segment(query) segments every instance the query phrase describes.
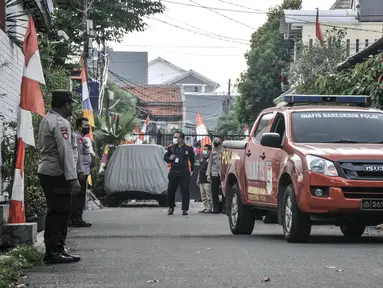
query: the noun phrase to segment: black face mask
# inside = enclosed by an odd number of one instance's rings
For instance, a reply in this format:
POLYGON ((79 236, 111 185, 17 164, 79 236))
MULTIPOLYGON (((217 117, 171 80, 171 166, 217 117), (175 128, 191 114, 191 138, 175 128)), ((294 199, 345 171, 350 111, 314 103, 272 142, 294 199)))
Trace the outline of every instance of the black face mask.
POLYGON ((215 141, 214 144, 215 147, 219 146, 220 143, 215 141))
POLYGON ((81 130, 84 135, 85 135, 89 134, 90 130, 89 126, 88 128, 82 128, 82 130, 81 130))

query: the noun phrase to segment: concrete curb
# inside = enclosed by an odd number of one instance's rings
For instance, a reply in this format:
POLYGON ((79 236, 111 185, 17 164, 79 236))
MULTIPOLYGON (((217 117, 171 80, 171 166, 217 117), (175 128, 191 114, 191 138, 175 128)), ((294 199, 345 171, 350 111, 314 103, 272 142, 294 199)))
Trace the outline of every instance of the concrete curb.
POLYGON ((34 247, 38 249, 41 253, 45 253, 44 236, 44 230, 40 232, 37 235, 37 240, 35 244, 34 243, 34 247))

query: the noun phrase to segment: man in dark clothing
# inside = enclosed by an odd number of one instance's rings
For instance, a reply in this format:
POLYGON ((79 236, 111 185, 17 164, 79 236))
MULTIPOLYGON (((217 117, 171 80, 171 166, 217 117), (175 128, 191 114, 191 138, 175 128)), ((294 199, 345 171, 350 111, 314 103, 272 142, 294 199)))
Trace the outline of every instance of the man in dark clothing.
POLYGON ((92 159, 91 148, 89 144, 84 136, 90 133, 90 127, 89 118, 81 117, 76 120, 76 139, 78 151, 78 158, 77 167, 78 179, 81 186, 81 191, 76 195, 72 196, 72 205, 71 218, 70 222, 69 227, 89 227, 93 224, 84 221, 82 217, 86 199, 87 184, 87 180, 90 174, 91 170, 92 159))
POLYGON ((210 154, 212 150, 212 146, 208 144, 205 144, 203 150, 203 157, 201 162, 197 179, 197 185, 199 186, 201 197, 201 199, 204 205, 204 209, 198 212, 201 213, 211 213, 212 211, 212 199, 211 184, 208 180, 206 174, 210 156, 210 154))
POLYGON ((182 200, 182 215, 188 215, 190 196, 189 190, 190 178, 194 170, 194 153, 193 148, 188 145, 184 142, 185 135, 181 132, 175 132, 173 139, 173 145, 170 145, 164 157, 164 160, 171 165, 168 177, 169 181, 168 188, 168 198, 169 206, 168 215, 173 215, 174 211, 175 203, 175 196, 178 186, 182 187, 181 188, 182 200))
POLYGON ((52 92, 52 109, 45 116, 40 123, 38 138, 38 142, 40 161, 38 169, 39 179, 47 201, 48 210, 46 218, 46 226, 44 236, 46 251, 44 262, 49 264, 62 263, 68 263, 80 261, 80 256, 69 254, 64 247, 67 234, 67 230, 71 209, 71 196, 79 193, 81 187, 79 183, 76 170, 77 154, 77 150, 75 138, 67 118, 71 116, 73 111, 73 101, 71 91, 60 90, 52 92))

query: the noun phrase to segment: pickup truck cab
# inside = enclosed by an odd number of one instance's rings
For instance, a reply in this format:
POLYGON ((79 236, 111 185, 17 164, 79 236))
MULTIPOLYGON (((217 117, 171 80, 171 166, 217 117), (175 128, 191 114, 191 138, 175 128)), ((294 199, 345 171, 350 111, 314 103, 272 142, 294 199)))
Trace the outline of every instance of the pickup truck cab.
POLYGON ((275 103, 281 102, 277 106, 261 112, 252 129, 248 139, 243 141, 224 141, 221 162, 221 172, 222 190, 227 200, 227 214, 232 234, 252 234, 256 219, 266 215, 275 217, 277 223, 282 225, 284 236, 288 242, 304 242, 308 240, 312 225, 329 224, 340 226, 341 232, 350 239, 356 239, 364 233, 366 227, 383 223, 383 112, 375 109, 349 106, 330 106, 320 102, 333 102, 339 104, 368 104, 370 100, 368 96, 351 96, 281 95, 275 103), (312 105, 301 105, 309 102, 312 105))

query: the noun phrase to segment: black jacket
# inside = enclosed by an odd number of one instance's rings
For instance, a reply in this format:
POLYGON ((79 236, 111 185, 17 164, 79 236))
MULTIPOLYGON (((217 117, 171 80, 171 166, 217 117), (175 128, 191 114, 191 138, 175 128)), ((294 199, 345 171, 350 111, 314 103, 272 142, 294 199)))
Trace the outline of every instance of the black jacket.
POLYGON ((207 181, 207 177, 206 173, 209 161, 209 154, 207 157, 203 157, 201 163, 200 161, 199 173, 198 182, 202 184, 205 183, 210 183, 207 181))
POLYGON ((184 145, 180 147, 177 145, 170 145, 164 157, 164 160, 168 163, 170 163, 171 167, 169 173, 176 173, 180 174, 187 173, 194 171, 194 165, 195 157, 194 152, 192 147, 186 144, 184 144, 184 145), (174 154, 176 157, 174 160, 170 160, 170 156, 174 154))

